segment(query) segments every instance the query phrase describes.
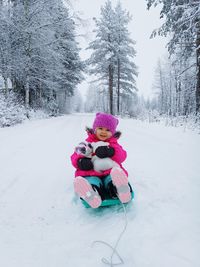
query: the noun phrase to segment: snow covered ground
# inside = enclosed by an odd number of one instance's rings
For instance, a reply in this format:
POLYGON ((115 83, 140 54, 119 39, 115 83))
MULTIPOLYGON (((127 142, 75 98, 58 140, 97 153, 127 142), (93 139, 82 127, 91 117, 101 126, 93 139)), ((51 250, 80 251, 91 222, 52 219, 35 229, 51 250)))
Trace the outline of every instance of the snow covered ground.
MULTIPOLYGON (((96 267, 104 266, 101 260, 102 256, 109 258, 112 252, 108 247, 100 244, 91 247, 92 242, 96 240, 102 240, 114 245, 124 226, 124 217, 123 208, 119 206, 97 210, 85 209, 74 196, 72 183, 74 170, 70 163, 70 159, 74 146, 85 138, 84 127, 92 125, 93 115, 78 114, 43 120, 29 122, 10 128, 0 129, 0 266, 5 267, 96 267)), ((128 158, 124 165, 129 170, 129 176, 135 192, 135 200, 126 207, 127 211, 128 226, 118 246, 118 250, 124 261, 124 267, 199 267, 200 235, 200 163, 199 159, 200 143, 200 135, 190 131, 184 132, 179 128, 169 128, 156 124, 150 124, 130 119, 121 119, 119 129, 123 133, 120 142, 128 152, 128 158)))

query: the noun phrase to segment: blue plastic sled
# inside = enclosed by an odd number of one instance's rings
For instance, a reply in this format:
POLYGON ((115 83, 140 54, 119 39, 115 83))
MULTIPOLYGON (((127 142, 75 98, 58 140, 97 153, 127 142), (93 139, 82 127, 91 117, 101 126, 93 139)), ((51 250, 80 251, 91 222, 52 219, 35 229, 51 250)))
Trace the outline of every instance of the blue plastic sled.
MULTIPOLYGON (((122 204, 121 203, 119 199, 113 199, 105 198, 107 199, 103 200, 100 206, 101 207, 110 206, 122 204)), ((87 208, 91 208, 89 204, 85 201, 82 199, 81 200, 83 205, 87 208)), ((134 192, 132 190, 131 194, 133 200, 134 197, 134 192)))

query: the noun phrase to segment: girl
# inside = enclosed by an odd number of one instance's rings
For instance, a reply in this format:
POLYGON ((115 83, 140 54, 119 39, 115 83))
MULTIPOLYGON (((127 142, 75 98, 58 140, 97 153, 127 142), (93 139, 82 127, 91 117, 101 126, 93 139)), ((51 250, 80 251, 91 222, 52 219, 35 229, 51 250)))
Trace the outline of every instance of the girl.
POLYGON ((76 152, 75 151, 71 157, 71 160, 74 167, 76 168, 74 184, 74 189, 78 196, 83 199, 93 208, 98 208, 101 204, 106 194, 111 198, 117 198, 123 203, 128 203, 131 199, 131 194, 130 187, 128 183, 128 174, 126 170, 122 167, 122 163, 126 158, 127 154, 125 150, 119 145, 117 141, 121 134, 120 132, 115 132, 118 124, 118 119, 112 115, 104 113, 97 113, 94 121, 92 129, 86 128, 88 136, 86 141, 92 144, 100 141, 103 142, 107 142, 108 145, 100 146, 95 150, 95 155, 101 159, 106 158, 110 158, 119 165, 108 170, 98 171, 94 170, 92 159, 85 156, 76 152))

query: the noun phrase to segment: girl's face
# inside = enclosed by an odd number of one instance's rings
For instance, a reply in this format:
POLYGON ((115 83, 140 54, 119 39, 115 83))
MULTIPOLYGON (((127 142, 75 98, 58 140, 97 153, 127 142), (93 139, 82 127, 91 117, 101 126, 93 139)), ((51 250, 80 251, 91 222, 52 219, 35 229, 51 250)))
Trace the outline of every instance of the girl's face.
POLYGON ((112 135, 111 131, 109 129, 102 127, 97 127, 95 130, 96 137, 101 141, 104 141, 111 137, 112 135))

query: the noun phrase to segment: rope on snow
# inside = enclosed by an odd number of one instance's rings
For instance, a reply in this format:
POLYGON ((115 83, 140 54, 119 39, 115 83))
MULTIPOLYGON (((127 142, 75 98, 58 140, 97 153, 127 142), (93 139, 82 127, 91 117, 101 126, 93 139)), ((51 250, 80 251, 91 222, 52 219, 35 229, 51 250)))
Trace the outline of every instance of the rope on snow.
POLYGON ((95 244, 100 243, 109 247, 110 249, 111 247, 112 253, 109 261, 108 259, 107 259, 103 257, 101 260, 104 264, 109 265, 111 267, 119 265, 124 264, 124 261, 120 255, 117 250, 117 247, 121 239, 127 228, 128 222, 127 218, 127 214, 125 206, 123 203, 121 203, 123 208, 124 214, 124 223, 125 221, 124 227, 122 231, 119 235, 115 244, 114 247, 110 245, 110 244, 106 242, 101 240, 97 240, 92 243, 92 248, 95 244), (113 259, 114 255, 116 255, 120 261, 116 263, 113 263, 113 259))

